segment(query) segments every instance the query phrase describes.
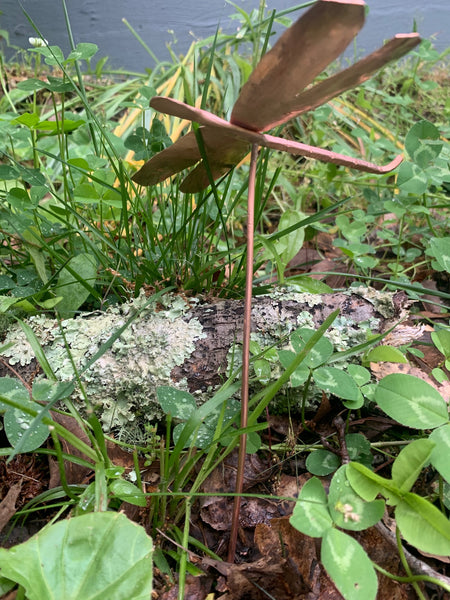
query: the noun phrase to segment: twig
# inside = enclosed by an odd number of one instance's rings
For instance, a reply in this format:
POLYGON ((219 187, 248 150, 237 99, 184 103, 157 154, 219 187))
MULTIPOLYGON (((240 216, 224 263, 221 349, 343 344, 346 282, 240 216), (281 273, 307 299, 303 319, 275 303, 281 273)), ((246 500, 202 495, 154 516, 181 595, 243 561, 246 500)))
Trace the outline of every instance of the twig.
MULTIPOLYGON (((432 569, 429 565, 417 558, 404 548, 403 549, 405 557, 413 573, 420 575, 423 575, 431 577, 440 581, 447 586, 450 586, 450 578, 432 569)), ((384 539, 397 548, 397 542, 396 537, 381 521, 374 526, 384 538, 384 539)))

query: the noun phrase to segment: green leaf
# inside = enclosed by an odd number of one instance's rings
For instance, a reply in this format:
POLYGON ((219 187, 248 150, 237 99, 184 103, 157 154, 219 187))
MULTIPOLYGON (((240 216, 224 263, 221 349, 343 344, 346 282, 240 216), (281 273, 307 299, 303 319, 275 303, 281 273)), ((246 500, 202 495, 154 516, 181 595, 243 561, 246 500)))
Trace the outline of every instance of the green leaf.
POLYGON ((446 237, 442 238, 431 238, 429 242, 429 246, 426 251, 426 254, 434 257, 437 263, 437 269, 443 271, 450 272, 450 237, 446 237))
POLYGON ((450 555, 450 522, 443 513, 427 500, 415 494, 409 492, 405 494, 395 510, 395 517, 399 528, 404 538, 412 545, 420 550, 434 555, 445 556, 450 555))
POLYGON ((409 492, 419 475, 425 465, 429 461, 435 443, 427 439, 419 439, 412 442, 403 448, 395 460, 392 466, 392 480, 397 487, 403 492, 409 492))
POLYGON ((20 299, 21 298, 16 297, 6 296, 0 295, 0 313, 6 313, 10 307, 17 303, 20 299))
MULTIPOLYGON (((274 243, 276 251, 284 266, 287 265, 292 258, 299 252, 302 247, 304 240, 304 228, 300 227, 281 237, 274 243)), ((295 209, 287 209, 281 216, 278 226, 278 231, 282 232, 297 224, 305 218, 305 214, 295 209)))
POLYGON ((60 122, 47 120, 41 121, 35 126, 35 130, 46 131, 52 134, 56 134, 61 132, 66 133, 72 132, 81 126, 86 122, 82 119, 76 120, 69 119, 65 119, 60 122))
MULTIPOLYGON (((298 387, 302 385, 308 379, 310 372, 309 368, 302 363, 297 368, 292 374, 290 380, 292 387, 298 387)), ((279 350, 278 354, 281 365, 286 369, 292 364, 296 357, 295 353, 289 350, 279 350)))
POLYGON ((10 180, 14 180, 18 178, 19 174, 17 170, 12 166, 4 164, 0 164, 0 180, 3 181, 10 180))
POLYGON ((387 503, 394 506, 400 499, 400 490, 389 480, 380 476, 372 471, 367 467, 357 462, 350 462, 347 466, 346 476, 355 492, 367 501, 373 501, 379 493, 386 498, 387 503))
POLYGON ((408 363, 408 361, 402 352, 397 348, 391 346, 381 345, 370 350, 365 357, 365 360, 369 362, 381 362, 404 363, 408 363))
POLYGON ((312 537, 322 537, 326 531, 332 527, 333 522, 328 509, 326 493, 320 480, 313 476, 308 482, 303 485, 293 511, 290 521, 292 526, 301 532, 312 537))
POLYGON ((371 451, 371 444, 363 434, 357 433, 345 435, 345 440, 349 457, 353 461, 359 462, 369 467, 372 463, 373 459, 371 451))
MULTIPOLYGON (((221 423, 222 432, 229 421, 235 418, 240 410, 240 402, 230 397, 226 402, 226 406, 222 416, 223 403, 210 411, 205 421, 201 423, 196 432, 188 438, 185 446, 195 446, 199 448, 206 449, 210 447, 214 439, 221 415, 223 419, 221 423)), ((174 428, 173 435, 174 442, 177 443, 183 431, 185 424, 179 424, 174 428)), ((220 441, 224 441, 223 436, 220 441)), ((225 439, 229 437, 225 435, 225 439)))
POLYGON ((397 183, 400 188, 406 192, 421 195, 427 190, 428 184, 428 178, 424 170, 417 165, 404 160, 398 169, 397 183))
MULTIPOLYGON (((17 447, 21 441, 25 431, 29 429, 32 422, 35 416, 14 407, 9 407, 4 414, 4 429, 9 442, 13 448, 17 447)), ((40 422, 32 426, 33 430, 20 448, 20 452, 30 452, 40 447, 46 440, 49 435, 49 426, 40 422)), ((37 411, 42 408, 39 404, 29 401, 22 401, 23 405, 37 411)))
POLYGON ((434 159, 438 157, 443 147, 443 143, 440 139, 440 132, 433 124, 425 120, 422 120, 411 127, 405 138, 405 148, 412 159, 418 166, 425 169, 434 159))
POLYGON ((147 498, 144 492, 131 482, 121 478, 115 479, 109 484, 109 491, 115 496, 124 502, 126 502, 138 506, 145 507, 147 503, 147 498))
MULTIPOLYGON (((308 354, 303 363, 307 367, 314 368, 323 364, 330 358, 333 353, 333 345, 328 338, 322 336, 308 354)), ((290 341, 296 353, 300 353, 311 338, 315 332, 313 329, 305 328, 299 328, 292 333, 290 341)))
POLYGON ((24 113, 18 117, 12 122, 24 125, 30 129, 35 127, 39 121, 39 115, 36 113, 24 113))
POLYGON ((353 378, 355 382, 358 386, 362 386, 366 384, 370 381, 371 377, 370 371, 366 368, 360 365, 352 364, 347 365, 347 371, 349 375, 353 378))
POLYGON ((91 43, 78 43, 75 49, 71 51, 71 52, 67 58, 67 60, 88 60, 96 54, 98 50, 98 45, 91 43))
POLYGON ((328 498, 328 506, 332 519, 338 527, 354 531, 360 531, 372 526, 382 518, 384 512, 385 504, 383 500, 375 500, 367 502, 353 490, 346 475, 347 465, 342 465, 333 476, 330 486, 328 498))
MULTIPOLYGON (((13 400, 20 402, 29 402, 29 394, 27 389, 23 383, 18 379, 10 377, 0 377, 0 396, 13 400)), ((0 411, 8 409, 10 405, 0 401, 0 411)))
POLYGON ((30 52, 41 54, 44 58, 46 64, 53 66, 60 65, 64 60, 64 56, 62 51, 56 44, 51 46, 31 48, 30 52))
POLYGON ((1 596, 5 596, 7 592, 11 590, 12 588, 16 586, 15 582, 8 579, 0 576, 0 592, 1 596))
POLYGON ((445 425, 436 429, 430 434, 429 438, 435 445, 432 451, 430 459, 432 465, 440 474, 443 478, 450 482, 450 424, 445 425))
POLYGON ((266 383, 270 381, 271 375, 271 369, 270 364, 267 360, 263 359, 256 359, 253 363, 255 374, 258 380, 262 383, 266 383))
POLYGON ((152 560, 153 544, 143 528, 130 521, 124 514, 111 512, 88 514, 67 519, 46 527, 26 542, 8 550, 0 549, 0 562, 2 566, 2 576, 14 581, 25 588, 27 600, 42 600, 46 598, 57 598, 67 600, 130 600, 149 600, 152 590, 152 560))
POLYGON ((323 537, 321 551, 321 561, 339 591, 346 600, 375 600, 377 594, 378 582, 372 563, 367 554, 358 542, 345 533, 333 528, 326 531, 323 537))
POLYGON ((330 393, 345 400, 356 401, 360 398, 360 393, 358 387, 351 376, 345 372, 335 367, 320 367, 313 372, 314 381, 316 385, 327 393, 330 393))
POLYGON ((306 467, 308 471, 314 475, 321 476, 325 476, 334 472, 341 465, 339 458, 331 452, 323 449, 317 449, 309 454, 306 460, 306 467))
POLYGON ((73 386, 65 382, 60 382, 52 380, 41 379, 37 379, 33 381, 32 390, 32 397, 35 402, 49 402, 54 401, 56 397, 58 400, 69 397, 73 392, 73 386))
POLYGON ((405 374, 389 374, 379 382, 375 395, 375 400, 384 412, 390 417, 405 426, 419 429, 434 428, 444 424, 448 421, 448 412, 446 403, 439 393, 428 383, 416 377, 405 374))
POLYGON ((333 288, 332 288, 325 283, 317 279, 304 275, 300 275, 287 278, 289 285, 294 287, 299 290, 297 291, 315 294, 333 293, 334 292, 333 288))
POLYGON ((66 318, 72 316, 75 311, 80 308, 90 295, 90 288, 94 286, 97 276, 97 260, 90 254, 86 253, 82 253, 74 256, 62 270, 59 275, 57 285, 54 290, 56 294, 62 297, 61 301, 58 305, 58 310, 62 318, 66 318), (85 285, 81 282, 85 282, 85 285))
MULTIPOLYGON (((437 329, 431 333, 431 337, 434 344, 439 351, 444 355, 446 359, 450 358, 450 329, 437 329)), ((449 272, 450 270, 450 247, 449 249, 449 272)), ((449 240, 450 243, 450 237, 449 240)))
POLYGON ((159 403, 165 414, 169 414, 173 417, 184 421, 188 420, 196 409, 196 405, 195 398, 189 393, 170 386, 161 386, 157 388, 157 395, 159 403))

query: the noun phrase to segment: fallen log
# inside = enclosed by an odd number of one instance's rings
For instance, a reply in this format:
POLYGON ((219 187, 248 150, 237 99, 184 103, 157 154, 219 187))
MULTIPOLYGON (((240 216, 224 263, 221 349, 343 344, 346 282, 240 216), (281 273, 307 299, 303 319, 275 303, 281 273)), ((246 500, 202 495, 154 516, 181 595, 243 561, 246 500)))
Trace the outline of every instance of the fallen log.
MULTIPOLYGON (((60 323, 45 316, 34 316, 27 321, 42 346, 53 372, 60 381, 74 381, 73 363, 80 373, 84 391, 92 405, 98 408, 105 427, 136 427, 141 431, 144 424, 163 416, 156 397, 156 388, 162 385, 172 385, 196 394, 200 403, 204 392, 208 394, 230 374, 230 356, 234 355, 235 365, 239 363, 243 318, 243 300, 225 300, 209 303, 168 294, 159 298, 157 303, 143 296, 123 305, 110 308, 103 312, 87 313, 60 323), (102 354, 87 369, 86 365, 98 354, 102 354), (121 328, 121 332, 113 342, 111 337, 121 328)), ((254 297, 252 312, 252 335, 262 348, 278 343, 288 346, 290 333, 300 327, 316 328, 337 307, 341 313, 327 334, 338 350, 346 349, 366 340, 368 333, 381 333, 401 319, 409 302, 403 292, 383 293, 367 288, 358 288, 348 292, 317 295, 300 293, 286 289, 254 297)), ((0 376, 13 376, 11 369, 24 378, 30 373, 36 374, 38 368, 33 351, 22 329, 14 324, 7 333, 3 344, 14 343, 3 352, 4 362, 0 367, 0 376)), ((78 388, 73 399, 83 402, 83 395, 78 388)))

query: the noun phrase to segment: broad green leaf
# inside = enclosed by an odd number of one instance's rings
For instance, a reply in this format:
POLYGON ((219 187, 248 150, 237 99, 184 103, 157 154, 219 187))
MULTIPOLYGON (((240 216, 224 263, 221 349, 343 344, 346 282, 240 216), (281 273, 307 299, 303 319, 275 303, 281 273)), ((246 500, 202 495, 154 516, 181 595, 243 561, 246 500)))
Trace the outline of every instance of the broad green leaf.
POLYGON ((345 436, 345 440, 350 460, 359 462, 369 467, 372 464, 373 458, 371 451, 371 445, 367 438, 362 434, 358 433, 348 434, 345 436))
POLYGON ((15 122, 24 125, 29 128, 34 128, 34 127, 39 121, 39 115, 36 113, 23 113, 23 114, 16 118, 13 122, 15 122))
POLYGON ((73 192, 76 202, 87 202, 92 201, 99 202, 100 198, 99 193, 93 184, 89 183, 81 183, 75 187, 73 192))
POLYGON ((446 556, 450 555, 450 522, 442 512, 427 500, 413 493, 406 493, 395 509, 395 517, 399 528, 404 538, 411 544, 423 552, 441 556, 446 556))
POLYGON ((374 568, 370 559, 358 542, 348 535, 332 527, 324 533, 321 550, 321 561, 339 591, 346 600, 375 600, 377 594, 378 582, 374 568))
POLYGON ((56 45, 50 46, 33 48, 28 51, 36 53, 43 55, 46 64, 54 66, 56 65, 60 66, 64 59, 63 51, 56 45))
POLYGON ((48 402, 53 401, 56 397, 60 400, 69 397, 73 392, 73 386, 72 386, 66 382, 65 383, 52 380, 42 379, 38 379, 33 382, 32 389, 32 397, 35 402, 48 402))
POLYGON ((57 295, 62 297, 61 301, 58 305, 58 311, 62 318, 72 317, 74 312, 80 308, 90 295, 89 287, 93 288, 95 284, 97 276, 97 261, 91 254, 85 253, 75 255, 71 258, 66 267, 62 269, 59 275, 57 285, 54 290, 57 295), (86 282, 86 286, 81 282, 86 282), (77 274, 78 278, 73 274, 77 274))
MULTIPOLYGON (((205 421, 199 425, 198 429, 186 440, 185 447, 191 446, 195 446, 199 448, 206 449, 210 447, 214 439, 216 432, 222 413, 222 406, 219 406, 212 410, 209 414, 205 421)), ((221 424, 221 431, 225 427, 227 423, 235 417, 240 410, 240 402, 231 398, 227 400, 221 424)), ((173 438, 175 443, 177 443, 186 424, 182 423, 176 426, 173 431, 173 438)), ((220 439, 222 443, 223 438, 220 439)))
POLYGON ((388 504, 394 505, 400 500, 400 490, 389 480, 380 476, 372 471, 367 467, 357 462, 352 462, 347 465, 346 475, 352 487, 357 494, 367 501, 371 501, 375 499, 377 495, 381 494, 385 497, 388 504))
POLYGON ((370 371, 366 368, 360 365, 352 364, 347 365, 347 371, 349 375, 353 378, 355 382, 358 386, 362 386, 366 384, 370 381, 371 377, 370 371))
MULTIPOLYGON (((13 448, 17 447, 26 431, 30 429, 30 425, 34 419, 35 416, 14 407, 9 407, 4 414, 4 427, 7 438, 13 448)), ((20 448, 20 452, 30 452, 40 447, 45 441, 49 435, 49 426, 40 422, 32 426, 33 428, 28 437, 20 448)), ((29 400, 20 402, 24 405, 38 412, 42 407, 38 404, 29 400)))
MULTIPOLYGON (((437 329, 431 333, 431 337, 433 342, 436 347, 446 358, 450 358, 450 329, 437 329)), ((449 249, 449 273, 450 271, 450 247, 449 249)), ((450 244, 450 237, 449 239, 449 246, 450 244)))
POLYGON ((380 345, 370 350, 367 354, 365 358, 368 362, 381 362, 404 363, 408 363, 408 361, 402 352, 397 348, 390 346, 380 345))
POLYGON ((8 579, 0 576, 0 592, 1 596, 3 596, 14 587, 17 586, 15 582, 8 579))
MULTIPOLYGON (((310 372, 309 368, 302 363, 297 368, 292 374, 290 380, 292 387, 298 387, 302 385, 308 379, 310 372)), ((286 369, 289 367, 296 357, 295 353, 289 350, 279 350, 278 354, 281 365, 286 369)))
POLYGON ((17 88, 27 91, 38 91, 46 87, 46 83, 39 79, 34 78, 30 78, 23 81, 19 81, 16 85, 17 88))
POLYGON ((147 498, 144 492, 131 482, 121 478, 117 479, 114 479, 109 485, 110 492, 124 502, 126 502, 138 506, 145 507, 147 503, 147 498))
POLYGON ((433 428, 448 422, 448 411, 446 403, 439 393, 430 385, 419 378, 405 374, 390 374, 383 378, 378 384, 375 395, 375 400, 384 412, 390 417, 405 426, 418 429, 433 428))
POLYGON ((61 122, 46 120, 40 121, 35 127, 37 130, 49 132, 49 134, 66 133, 72 132, 81 126, 86 122, 82 119, 76 120, 69 119, 65 119, 61 122))
POLYGON ((398 170, 397 183, 400 188, 406 192, 421 195, 427 190, 428 184, 428 179, 426 173, 417 165, 407 161, 403 161, 398 170))
POLYGON ((429 247, 426 251, 426 254, 434 257, 436 261, 438 266, 436 268, 439 270, 445 271, 450 273, 450 237, 446 237, 442 238, 431 238, 429 242, 429 247))
POLYGON ((341 465, 339 458, 331 452, 323 449, 317 449, 309 454, 306 460, 306 467, 311 474, 319 476, 325 476, 334 472, 341 465))
POLYGON ((27 600, 40 600, 54 598, 69 600, 137 600, 149 600, 152 590, 152 560, 153 544, 143 528, 130 521, 124 514, 111 512, 88 514, 61 521, 47 527, 26 542, 8 550, 0 549, 0 563, 2 567, 2 576, 14 581, 25 588, 27 600))
POLYGON ((89 59, 95 55, 98 50, 98 45, 91 43, 78 43, 75 49, 68 55, 67 60, 85 60, 89 59))
POLYGON ((392 466, 392 479, 395 485, 403 492, 409 492, 418 477, 424 466, 429 461, 435 443, 427 439, 419 439, 412 442, 403 448, 395 460, 392 466))
MULTIPOLYGON (((326 362, 328 358, 330 358, 333 353, 333 345, 327 337, 321 337, 319 341, 318 341, 308 354, 303 364, 311 368, 314 368, 321 365, 326 362)), ((291 343, 296 353, 302 351, 305 345, 314 334, 316 332, 312 329, 306 328, 301 328, 294 331, 291 336, 291 343)))
POLYGON ((327 393, 330 393, 345 400, 355 401, 359 399, 360 393, 358 387, 352 377, 347 373, 335 367, 318 367, 313 373, 314 381, 316 385, 327 393))
POLYGON ((298 291, 303 292, 315 294, 333 293, 335 291, 329 286, 320 280, 304 275, 289 277, 287 280, 290 286, 294 286, 298 291))
POLYGON ((430 434, 429 438, 435 445, 432 451, 430 459, 432 465, 440 474, 443 478, 450 482, 450 424, 445 425, 436 429, 430 434))
POLYGON ((405 138, 405 147, 412 160, 419 166, 425 169, 434 159, 438 157, 443 147, 443 143, 440 139, 440 132, 433 124, 425 120, 422 120, 412 126, 405 138))
MULTIPOLYGON (((431 374, 438 383, 442 384, 447 381, 449 380, 449 379, 444 370, 438 367, 435 367, 435 368, 431 370, 431 374)), ((446 359, 446 366, 450 366, 450 359, 446 359)))
POLYGON ((382 518, 384 511, 385 504, 383 500, 375 500, 367 502, 353 490, 346 475, 347 465, 342 465, 333 476, 330 486, 328 498, 328 506, 332 519, 338 527, 354 531, 360 531, 372 526, 382 518))
POLYGON ((303 485, 294 508, 290 521, 292 526, 301 532, 312 537, 322 537, 327 530, 331 528, 333 523, 327 505, 327 497, 321 481, 314 476, 307 483, 303 485))
POLYGON ((174 418, 186 421, 196 409, 196 405, 195 398, 189 393, 170 386, 162 386, 157 388, 157 395, 159 403, 165 414, 169 414, 174 418))
POLYGON ((17 302, 21 299, 17 297, 5 296, 1 295, 3 296, 0 296, 0 313, 6 313, 10 307, 17 303, 17 302))
POLYGON ((12 180, 17 179, 19 174, 17 170, 12 166, 4 164, 0 164, 0 179, 1 181, 12 180))
MULTIPOLYGON (((14 400, 23 403, 29 402, 29 393, 27 389, 23 383, 18 379, 10 377, 0 377, 0 396, 14 400)), ((9 404, 0 401, 0 411, 7 410, 10 406, 9 404)))
MULTIPOLYGON (((287 265, 292 258, 299 252, 302 247, 304 240, 304 228, 300 227, 281 237, 274 242, 276 251, 281 260, 284 265, 287 265)), ((305 214, 295 209, 288 209, 281 215, 278 226, 278 231, 282 232, 284 230, 288 229, 305 219, 305 214)))
POLYGON ((262 383, 266 383, 270 381, 271 375, 271 369, 270 364, 267 360, 263 359, 256 359, 253 363, 255 374, 258 380, 262 383))

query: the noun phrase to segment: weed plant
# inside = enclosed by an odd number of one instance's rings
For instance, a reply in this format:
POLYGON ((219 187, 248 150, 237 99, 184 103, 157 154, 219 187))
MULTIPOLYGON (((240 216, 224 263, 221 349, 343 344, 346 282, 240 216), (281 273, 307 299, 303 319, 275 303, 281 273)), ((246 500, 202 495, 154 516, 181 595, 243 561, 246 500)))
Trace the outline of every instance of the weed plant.
MULTIPOLYGON (((103 59, 93 68, 94 44, 76 44, 65 58, 59 48, 38 43, 30 49, 15 81, 11 65, 0 62, 0 257, 0 311, 5 320, 54 310, 59 318, 107 307, 146 291, 154 303, 165 290, 208 296, 241 297, 244 284, 245 237, 243 230, 247 164, 226 176, 216 187, 194 196, 180 193, 178 178, 143 191, 130 180, 140 163, 170 144, 187 129, 179 119, 154 119, 147 102, 155 93, 186 99, 227 117, 241 87, 266 46, 271 19, 239 10, 240 36, 215 35, 213 54, 204 43, 194 43, 184 58, 158 64, 146 74, 110 74, 103 59)), ((404 289, 413 299, 422 297, 422 281, 437 271, 437 287, 430 292, 437 303, 449 300, 450 241, 448 226, 450 168, 448 79, 437 66, 443 59, 426 41, 399 67, 390 67, 364 85, 289 125, 283 134, 349 155, 355 153, 379 164, 405 148, 408 157, 396 176, 374 177, 264 151, 259 155, 257 188, 256 293, 265 292, 273 279, 310 292, 331 291, 326 284, 289 269, 289 263, 305 242, 316 245, 320 233, 330 233, 357 280, 381 288, 404 289)), ((40 539, 43 548, 53 548, 49 561, 65 552, 61 539, 71 539, 73 553, 65 555, 69 565, 89 553, 92 565, 104 553, 102 532, 109 528, 118 534, 104 542, 112 547, 138 540, 143 553, 129 558, 134 569, 126 579, 110 581, 117 598, 147 597, 151 586, 151 560, 170 579, 176 564, 182 599, 185 574, 190 569, 188 545, 216 556, 189 535, 190 509, 206 477, 237 444, 240 432, 236 427, 238 408, 231 397, 237 388, 234 376, 199 409, 188 395, 163 387, 157 393, 167 417, 165 437, 149 430, 147 443, 135 449, 135 484, 109 459, 106 437, 86 395, 86 410, 82 416, 69 399, 74 386, 58 383, 42 349, 24 320, 23 326, 46 378, 27 387, 14 378, 0 379, 1 408, 10 446, 2 450, 3 457, 31 451, 54 454, 60 467, 61 485, 32 500, 15 518, 32 514, 43 506, 56 511, 55 520, 71 511, 74 519, 49 525, 40 539), (152 497, 148 529, 156 539, 162 530, 178 544, 179 551, 153 552, 151 539, 116 512, 124 500, 144 510, 149 498, 142 485, 138 451, 160 465, 161 484, 152 497), (86 486, 68 484, 65 476, 66 460, 94 469, 96 479, 86 486), (90 444, 59 423, 49 410, 58 406, 75 420, 90 444), (98 548, 85 549, 83 518, 95 511, 106 515, 85 525, 98 535, 98 548), (63 452, 61 438, 78 450, 77 456, 63 452), (51 449, 40 448, 50 433, 54 444, 51 449), (51 539, 59 539, 56 555, 51 539)), ((347 440, 353 463, 341 466, 316 444, 296 449, 309 452, 308 469, 316 475, 335 473, 328 497, 315 481, 304 487, 291 521, 300 531, 323 539, 323 561, 345 598, 376 597, 372 562, 355 547, 361 563, 361 596, 351 595, 346 586, 355 572, 336 569, 333 552, 352 543, 342 529, 363 529, 379 521, 385 503, 394 506, 402 533, 411 544, 427 552, 448 553, 448 466, 440 458, 449 444, 448 411, 429 386, 421 390, 433 410, 414 399, 414 383, 397 375, 374 388, 367 387, 367 368, 353 364, 333 390, 350 413, 375 398, 387 415, 417 432, 416 440, 399 452, 389 480, 370 471, 374 448, 363 436, 347 440), (420 500, 410 489, 430 460, 439 481, 439 490, 420 500), (349 481, 361 509, 350 511, 335 501, 349 481), (418 518, 428 531, 426 549, 412 529, 418 518), (312 510, 324 526, 313 530, 308 522, 312 510)), ((343 359, 322 336, 335 318, 333 314, 317 332, 297 332, 291 341, 294 352, 252 347, 255 377, 266 384, 252 399, 248 431, 255 450, 262 442, 256 433, 266 426, 258 420, 283 384, 325 386, 336 374, 331 365, 343 359), (273 359, 279 361, 283 372, 277 383, 266 383, 273 359)), ((2 549, 1 593, 18 583, 32 600, 39 569, 34 546, 22 546, 16 557, 2 549)), ((448 327, 435 330, 433 340, 443 359, 435 377, 444 381, 450 358, 448 327)), ((39 591, 50 588, 57 597, 68 597, 49 576, 50 567, 39 574, 39 591)), ((117 330, 92 359, 97 360, 121 333, 117 330)), ((358 349, 367 362, 375 358, 368 353, 377 339, 358 349)), ((74 383, 81 383, 82 373, 74 371, 74 383)), ((82 588, 74 598, 88 597, 82 588)), ((113 552, 106 557, 115 568, 113 552)), ((274 19, 285 23, 285 12, 274 19)), ((87 577, 86 587, 96 583, 87 577)), ((38 41, 46 34, 36 31, 38 41)))

